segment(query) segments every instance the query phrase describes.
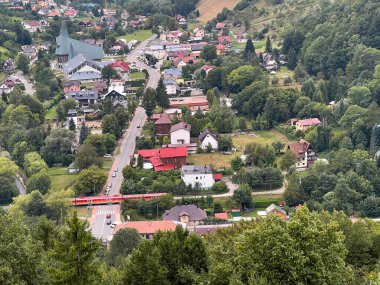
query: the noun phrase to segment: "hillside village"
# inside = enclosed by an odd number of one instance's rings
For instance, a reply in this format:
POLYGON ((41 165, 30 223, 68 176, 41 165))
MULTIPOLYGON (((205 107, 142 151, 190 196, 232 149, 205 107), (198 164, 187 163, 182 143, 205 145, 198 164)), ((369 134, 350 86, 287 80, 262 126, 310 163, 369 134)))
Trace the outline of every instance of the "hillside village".
POLYGON ((0 261, 13 260, 0 275, 5 284, 226 284, 374 284, 378 278, 380 198, 380 58, 377 23, 379 7, 375 0, 353 4, 345 0, 335 4, 329 1, 244 0, 206 11, 204 0, 123 1, 115 2, 4 0, 0 2, 0 150, 0 222, 3 226, 0 261), (17 266, 26 254, 22 247, 31 252, 24 260, 30 267, 25 273, 17 266), (305 274, 293 260, 304 259, 305 274), (69 270, 74 263, 80 270, 69 270), (282 254, 287 247, 291 255, 282 254), (279 257, 280 263, 269 264, 279 257))

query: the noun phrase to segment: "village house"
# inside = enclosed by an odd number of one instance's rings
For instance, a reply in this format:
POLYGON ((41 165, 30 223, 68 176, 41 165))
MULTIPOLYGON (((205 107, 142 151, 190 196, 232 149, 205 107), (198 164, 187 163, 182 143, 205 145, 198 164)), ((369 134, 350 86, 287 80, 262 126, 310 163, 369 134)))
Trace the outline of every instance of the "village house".
POLYGON ((80 91, 81 86, 80 81, 68 81, 63 83, 64 93, 66 93, 72 91, 80 91))
POLYGON ((129 75, 130 69, 128 63, 121 60, 118 60, 111 64, 111 65, 118 73, 118 74, 122 80, 126 81, 129 80, 129 75))
POLYGON ((226 49, 225 45, 221 44, 217 44, 216 47, 216 52, 218 56, 221 55, 225 55, 226 53, 226 49))
POLYGON ((9 80, 7 80, 0 85, 0 96, 3 93, 7 94, 11 92, 16 84, 13 80, 7 79, 9 80))
POLYGON ((160 136, 166 136, 170 134, 171 122, 171 121, 168 114, 164 113, 155 123, 155 135, 160 136))
POLYGON ((79 91, 71 91, 66 93, 65 95, 66 99, 72 99, 76 100, 81 108, 86 107, 87 107, 91 104, 93 104, 97 103, 99 99, 99 95, 97 91, 95 90, 81 90, 79 91))
POLYGON ((271 205, 267 207, 265 211, 259 211, 257 212, 259 217, 266 217, 270 215, 276 215, 280 217, 281 219, 286 220, 289 218, 285 210, 281 208, 281 207, 274 204, 271 204, 271 205))
POLYGON ((184 144, 190 144, 190 137, 191 125, 187 123, 183 122, 181 122, 171 126, 170 132, 170 136, 171 144, 175 145, 184 144))
POLYGON ((81 127, 84 122, 85 124, 85 116, 83 115, 79 115, 75 109, 69 109, 67 114, 66 123, 66 127, 69 128, 71 119, 74 123, 75 127, 77 130, 81 127))
POLYGON ((196 225, 201 224, 203 220, 207 219, 207 215, 205 211, 197 206, 192 204, 188 205, 178 205, 173 207, 169 210, 166 210, 164 214, 163 215, 163 220, 168 221, 172 221, 184 223, 188 225, 196 225))
POLYGON ((307 119, 291 119, 291 126, 295 126, 296 130, 305 132, 308 128, 315 126, 317 126, 321 124, 321 121, 317 118, 311 118, 307 119))
POLYGON ((2 66, 3 70, 3 71, 8 72, 13 72, 16 68, 16 64, 14 60, 10 58, 9 58, 4 61, 2 66))
POLYGON ((215 66, 205 65, 201 67, 201 70, 205 71, 206 75, 212 70, 215 69, 215 66))
POLYGON ((312 165, 317 159, 317 155, 315 151, 310 144, 310 143, 302 139, 299 142, 290 144, 288 145, 287 150, 292 152, 294 155, 297 161, 295 166, 297 170, 301 171, 306 169, 312 165))
POLYGON ((208 165, 183 165, 181 169, 181 177, 185 184, 187 185, 191 185, 191 187, 196 188, 194 187, 199 187, 203 189, 208 189, 212 187, 214 185, 215 181, 212 171, 211 167, 208 165))
POLYGON ((225 46, 229 46, 231 45, 231 41, 230 36, 218 36, 218 43, 223 45, 225 46))
POLYGON ((155 234, 160 231, 174 231, 178 225, 174 222, 169 220, 164 220, 166 221, 128 221, 128 222, 116 225, 116 226, 113 233, 114 234, 121 229, 125 229, 128 228, 137 230, 137 231, 140 235, 142 239, 149 240, 153 239, 154 234, 155 234))
POLYGON ((24 22, 23 25, 24 29, 26 29, 28 31, 32 33, 36 32, 42 28, 42 23, 39 21, 33 20, 35 21, 24 22))
POLYGON ((70 9, 64 12, 64 16, 71 18, 73 18, 77 16, 78 11, 74 9, 70 9))
POLYGON ((79 25, 82 27, 91 27, 93 24, 91 19, 82 19, 81 21, 80 19, 79 25))
POLYGON ((219 22, 217 23, 216 24, 215 29, 218 30, 223 30, 226 26, 226 24, 219 22))
POLYGON ((186 105, 193 112, 197 111, 199 109, 205 112, 209 110, 209 104, 206 96, 195 96, 193 97, 187 97, 169 98, 170 104, 170 108, 179 108, 183 105, 186 105))
POLYGON ((199 137, 200 147, 204 150, 205 150, 210 147, 213 150, 217 150, 218 148, 218 144, 217 135, 214 134, 207 129, 200 133, 199 137))
POLYGON ((150 162, 153 166, 155 172, 162 171, 171 170, 180 168, 187 163, 186 159, 187 159, 187 147, 176 147, 172 148, 164 147, 165 148, 155 149, 139 150, 137 154, 142 156, 145 162, 150 162))
POLYGON ((22 50, 24 55, 28 58, 32 60, 33 59, 37 56, 38 52, 38 48, 35 45, 31 44, 33 45, 28 45, 22 46, 22 50))
POLYGON ((163 80, 163 84, 165 85, 166 91, 169 97, 170 96, 176 96, 179 91, 179 87, 176 81, 174 80, 163 80))
POLYGON ((205 35, 205 31, 203 27, 197 27, 191 32, 193 32, 193 36, 196 37, 202 37, 202 39, 205 35))

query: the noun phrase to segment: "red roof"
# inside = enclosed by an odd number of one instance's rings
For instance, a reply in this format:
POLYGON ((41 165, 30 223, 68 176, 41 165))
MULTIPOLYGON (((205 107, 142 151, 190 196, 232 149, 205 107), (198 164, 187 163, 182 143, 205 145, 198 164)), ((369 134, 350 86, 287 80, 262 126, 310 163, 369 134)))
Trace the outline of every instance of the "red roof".
POLYGON ((180 157, 187 156, 187 147, 176 147, 172 148, 161 148, 159 154, 161 158, 165 158, 180 157))
POLYGON ((54 17, 59 15, 59 13, 55 11, 51 11, 53 12, 48 13, 47 17, 54 17))
POLYGON ((219 43, 220 44, 216 45, 216 49, 219 50, 224 51, 225 50, 225 46, 223 44, 219 43))
POLYGON ((216 29, 220 29, 225 27, 225 24, 220 22, 216 24, 216 29))
POLYGON ((213 174, 213 176, 214 180, 219 181, 221 181, 222 177, 222 174, 213 174))
POLYGON ((159 231, 174 231, 176 227, 176 223, 172 221, 129 221, 129 222, 122 224, 116 225, 114 233, 121 229, 126 228, 132 228, 136 229, 139 233, 140 234, 153 234, 159 231))
POLYGON ((228 220, 228 213, 226 212, 222 212, 224 213, 217 213, 215 214, 215 218, 223 219, 224 220, 228 220))
POLYGON ((165 164, 158 166, 154 167, 154 170, 157 172, 161 171, 174 170, 174 165, 170 164, 165 164))
POLYGON ((152 157, 149 159, 150 161, 153 165, 155 167, 163 165, 163 163, 160 157, 159 156, 156 156, 152 157))
POLYGON ((69 9, 71 10, 67 10, 64 14, 67 16, 75 16, 77 14, 77 10, 73 9, 69 9))
POLYGON ((321 124, 320 120, 317 118, 312 118, 308 119, 300 120, 296 123, 298 123, 298 125, 303 126, 312 126, 321 124))
POLYGON ((112 64, 111 65, 112 67, 117 68, 121 68, 125 71, 123 72, 129 72, 129 67, 128 63, 121 60, 118 60, 112 64))
POLYGON ((148 158, 156 156, 158 156, 159 152, 159 149, 148 149, 146 150, 140 150, 138 151, 138 155, 140 155, 144 158, 148 158))
POLYGON ((158 125, 159 124, 171 124, 171 121, 168 114, 167 113, 163 113, 162 116, 154 123, 158 125))
POLYGON ((218 36, 218 42, 221 43, 225 42, 230 43, 231 43, 231 41, 230 36, 218 36))

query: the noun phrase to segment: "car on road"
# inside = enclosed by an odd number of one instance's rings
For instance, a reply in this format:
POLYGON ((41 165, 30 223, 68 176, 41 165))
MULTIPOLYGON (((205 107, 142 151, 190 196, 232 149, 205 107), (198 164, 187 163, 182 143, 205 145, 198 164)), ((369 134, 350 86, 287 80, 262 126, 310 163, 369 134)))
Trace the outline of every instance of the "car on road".
POLYGON ((108 219, 106 223, 107 225, 111 225, 112 222, 111 219, 108 219))
POLYGON ((142 126, 138 125, 137 128, 140 128, 142 126))
POLYGON ((111 218, 111 214, 108 213, 106 216, 106 218, 110 219, 111 218))
POLYGON ((112 175, 112 177, 116 177, 116 173, 114 172, 112 175))
POLYGON ((112 186, 112 182, 109 183, 107 188, 111 188, 112 186))
POLYGON ((116 226, 117 225, 122 223, 120 222, 115 222, 111 224, 111 228, 115 228, 116 226))
POLYGON ((113 171, 116 172, 118 171, 118 168, 117 168, 113 171))

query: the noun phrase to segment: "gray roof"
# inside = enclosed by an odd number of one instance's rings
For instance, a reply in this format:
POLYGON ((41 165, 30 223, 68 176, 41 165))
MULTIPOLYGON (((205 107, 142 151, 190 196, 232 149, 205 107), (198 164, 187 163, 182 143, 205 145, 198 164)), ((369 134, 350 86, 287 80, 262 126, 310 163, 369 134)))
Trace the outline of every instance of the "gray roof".
POLYGON ((195 205, 178 205, 166 211, 165 212, 163 216, 163 220, 180 221, 180 217, 184 215, 186 215, 189 217, 189 221, 199 221, 203 220, 207 218, 207 214, 204 210, 199 208, 195 205))
POLYGON ((77 110, 75 109, 68 109, 67 115, 68 113, 68 115, 73 114, 77 114, 77 110))
POLYGON ((69 78, 70 81, 75 80, 80 80, 78 81, 85 80, 92 80, 101 79, 101 74, 94 72, 78 72, 74 74, 69 78))
POLYGON ((91 59, 86 58, 83 54, 78 54, 67 62, 63 64, 63 69, 65 73, 69 73, 76 68, 82 64, 86 62, 95 68, 99 68, 100 69, 102 68, 104 64, 100 62, 95 61, 91 59))
POLYGON ((185 122, 181 122, 176 124, 172 126, 171 127, 170 132, 172 132, 176 131, 180 129, 182 129, 186 130, 190 132, 191 130, 191 125, 185 122))
POLYGON ((57 45, 55 55, 69 55, 69 60, 75 57, 76 55, 81 53, 90 59, 95 59, 99 60, 104 58, 104 52, 102 47, 93 45, 80 41, 70 38, 67 29, 65 22, 63 20, 61 27, 60 33, 56 40, 57 45))
POLYGON ((216 139, 217 139, 217 135, 214 134, 207 129, 206 130, 201 133, 200 133, 199 137, 198 137, 201 142, 203 141, 208 134, 215 138, 216 139))
POLYGON ((67 99, 73 99, 77 100, 86 99, 92 99, 97 100, 99 96, 97 91, 95 90, 82 90, 78 91, 72 91, 67 93, 67 99))
POLYGON ((69 87, 73 85, 80 86, 81 82, 80 84, 80 81, 67 81, 63 83, 63 87, 69 87))
POLYGON ((285 215, 287 215, 286 211, 284 210, 280 207, 274 204, 272 204, 266 208, 266 213, 268 214, 274 210, 276 210, 284 214, 285 215))
POLYGON ((169 68, 171 69, 166 69, 162 72, 164 72, 164 75, 173 75, 180 76, 182 75, 182 71, 178 69, 174 68, 169 68))
POLYGON ((186 175, 187 174, 212 174, 212 170, 209 165, 183 165, 182 168, 182 173, 186 175))

